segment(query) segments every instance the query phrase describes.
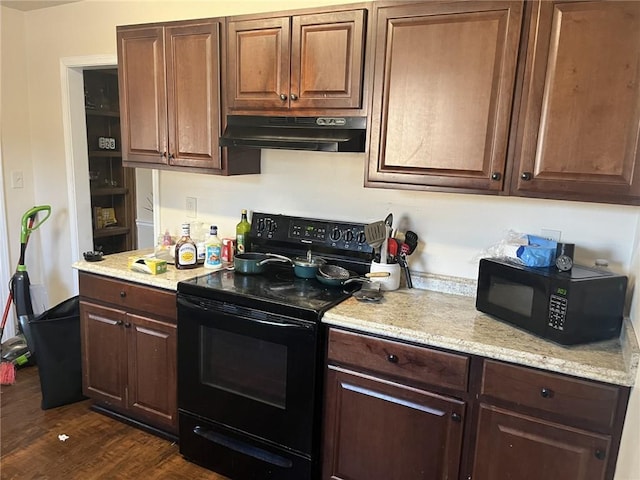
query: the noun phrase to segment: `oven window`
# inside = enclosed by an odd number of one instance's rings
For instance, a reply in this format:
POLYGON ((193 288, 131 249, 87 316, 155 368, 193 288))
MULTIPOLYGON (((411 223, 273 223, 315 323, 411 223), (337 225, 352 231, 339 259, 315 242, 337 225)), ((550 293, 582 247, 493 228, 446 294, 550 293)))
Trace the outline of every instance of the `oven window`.
POLYGON ((201 340, 200 372, 202 384, 217 388, 280 408, 285 410, 286 404, 287 370, 287 346, 210 327, 201 326, 200 336, 201 340))
POLYGON ((529 318, 531 317, 533 305, 534 291, 532 287, 518 283, 512 282, 499 277, 491 276, 490 285, 488 293, 488 299, 489 303, 502 307, 529 318))

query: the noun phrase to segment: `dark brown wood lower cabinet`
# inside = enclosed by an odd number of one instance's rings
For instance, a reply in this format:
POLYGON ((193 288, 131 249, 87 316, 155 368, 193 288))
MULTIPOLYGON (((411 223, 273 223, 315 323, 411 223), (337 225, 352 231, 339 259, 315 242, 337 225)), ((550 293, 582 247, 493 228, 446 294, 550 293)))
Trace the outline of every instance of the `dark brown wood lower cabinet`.
POLYGON ((175 435, 178 429, 177 408, 177 330, 175 300, 175 293, 135 284, 82 273, 80 277, 80 309, 82 338, 83 392, 100 406, 143 425, 175 435))
POLYGON ((607 465, 606 459, 609 452, 611 437, 566 426, 492 406, 481 404, 477 432, 477 443, 474 457, 473 480, 543 479, 548 480, 599 480, 604 478, 607 465))
POLYGON ((366 480, 379 479, 392 480, 421 479, 429 480, 458 478, 465 409, 465 402, 418 389, 369 377, 329 366, 327 377, 323 479, 366 480))

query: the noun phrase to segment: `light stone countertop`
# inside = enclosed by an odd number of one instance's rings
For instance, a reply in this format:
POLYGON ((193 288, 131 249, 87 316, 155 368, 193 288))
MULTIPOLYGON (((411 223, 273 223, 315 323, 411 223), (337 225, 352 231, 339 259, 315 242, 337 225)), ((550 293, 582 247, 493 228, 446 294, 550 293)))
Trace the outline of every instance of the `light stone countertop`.
POLYGON ((423 345, 476 355, 623 386, 634 386, 640 355, 637 340, 630 321, 625 319, 622 333, 619 339, 574 346, 562 346, 535 336, 525 331, 494 319, 476 310, 475 297, 418 289, 384 292, 384 299, 377 303, 360 302, 352 297, 326 312, 322 319, 323 323, 423 345))
POLYGON ((210 271, 201 266, 193 269, 179 270, 172 265, 167 265, 167 272, 160 274, 154 275, 136 272, 129 270, 128 265, 128 258, 131 256, 144 256, 153 253, 153 249, 147 249, 113 254, 105 255, 101 261, 95 262, 90 262, 83 260, 74 263, 72 267, 78 270, 87 272, 116 278, 168 290, 176 291, 178 282, 209 273, 210 271))
MULTIPOLYGON (((326 312, 322 319, 323 323, 343 327, 394 339, 476 355, 624 386, 633 386, 640 359, 640 350, 630 321, 626 318, 620 339, 569 347, 560 346, 478 312, 475 308, 475 284, 470 280, 453 281, 448 277, 415 275, 414 285, 422 288, 406 289, 385 293, 380 303, 364 303, 351 298, 326 312)), ((188 270, 178 270, 169 264, 166 273, 155 275, 133 272, 127 268, 128 256, 150 254, 154 250, 148 249, 108 255, 98 262, 77 261, 72 265, 75 269, 169 290, 176 291, 178 282, 210 272, 202 267, 188 270)))

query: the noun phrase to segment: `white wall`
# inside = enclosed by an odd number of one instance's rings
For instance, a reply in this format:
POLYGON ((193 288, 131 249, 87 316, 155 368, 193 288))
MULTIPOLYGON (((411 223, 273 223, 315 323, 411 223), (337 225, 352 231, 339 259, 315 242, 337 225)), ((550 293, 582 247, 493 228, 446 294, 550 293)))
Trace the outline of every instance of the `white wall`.
MULTIPOLYGON (((219 223, 222 236, 231 235, 241 208, 366 222, 383 218, 390 211, 397 219, 406 214, 423 243, 411 260, 413 270, 474 278, 475 272, 474 257, 483 249, 500 240, 507 228, 536 234, 543 228, 561 230, 565 241, 577 243, 576 259, 589 264, 596 258, 608 258, 616 271, 638 272, 640 262, 637 257, 640 208, 635 207, 497 197, 372 189, 363 189, 364 154, 339 155, 264 150, 262 164, 264 174, 230 178, 159 171, 159 227, 176 228, 183 220, 186 194, 198 198, 198 220, 219 223)), ((98 0, 81 2, 22 13, 1 6, 1 107, 2 130, 1 134, 3 187, 7 209, 8 238, 0 238, 0 244, 9 246, 11 265, 17 263, 20 216, 31 205, 45 202, 53 207, 53 216, 32 239, 27 260, 31 276, 45 284, 52 304, 75 294, 71 261, 82 253, 69 251, 69 207, 62 110, 60 61, 68 57, 116 54, 115 25, 186 19, 348 2, 352 0, 262 1, 104 1, 98 0), (9 189, 11 171, 19 169, 24 173, 25 189, 9 189)), ((618 469, 618 480, 640 478, 636 436, 640 420, 639 389, 633 391, 618 469)), ((639 331, 638 290, 632 316, 639 331)))

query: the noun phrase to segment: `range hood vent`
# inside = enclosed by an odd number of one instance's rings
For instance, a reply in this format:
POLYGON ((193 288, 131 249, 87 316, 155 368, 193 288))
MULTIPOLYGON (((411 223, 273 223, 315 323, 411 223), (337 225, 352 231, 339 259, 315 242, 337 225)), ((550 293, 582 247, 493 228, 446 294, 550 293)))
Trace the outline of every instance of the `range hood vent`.
POLYGON ((220 145, 231 147, 237 146, 259 148, 338 152, 365 152, 366 117, 281 117, 230 115, 227 118, 227 126, 224 133, 220 138, 220 145))

